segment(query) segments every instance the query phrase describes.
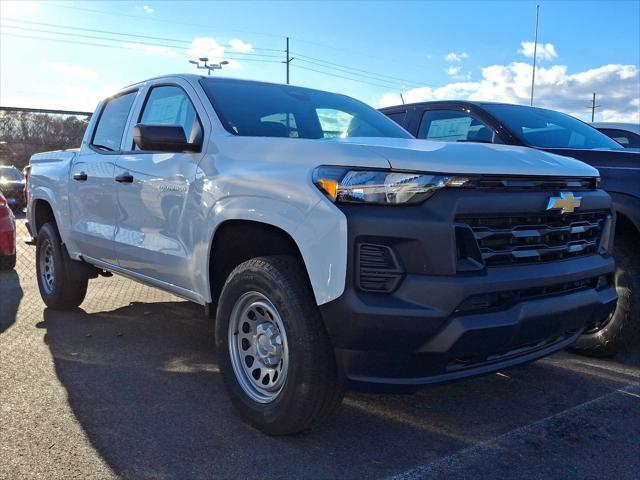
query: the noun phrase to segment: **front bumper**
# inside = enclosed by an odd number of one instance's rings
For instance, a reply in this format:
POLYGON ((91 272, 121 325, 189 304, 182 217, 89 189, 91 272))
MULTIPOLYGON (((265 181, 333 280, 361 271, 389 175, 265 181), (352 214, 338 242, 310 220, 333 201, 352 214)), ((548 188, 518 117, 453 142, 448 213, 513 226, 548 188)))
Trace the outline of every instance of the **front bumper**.
MULTIPOLYGON (((456 271, 455 217, 477 209, 484 211, 483 201, 495 206, 495 198, 487 199, 478 192, 443 192, 421 206, 404 209, 383 207, 349 206, 341 207, 348 220, 349 255, 346 289, 340 298, 320 306, 325 325, 334 345, 339 366, 345 378, 351 382, 372 384, 424 385, 486 373, 536 359, 564 348, 574 342, 584 329, 606 317, 615 307, 617 297, 611 281, 614 263, 610 255, 597 253, 556 261, 492 267, 469 272, 456 271), (402 279, 390 293, 365 292, 358 283, 357 247, 363 241, 390 246, 402 268, 402 279)), ((538 193, 519 193, 500 203, 516 211, 527 211, 536 201, 538 210, 549 195, 538 193)), ((592 208, 609 208, 609 198, 602 192, 585 192, 583 196, 592 208)))

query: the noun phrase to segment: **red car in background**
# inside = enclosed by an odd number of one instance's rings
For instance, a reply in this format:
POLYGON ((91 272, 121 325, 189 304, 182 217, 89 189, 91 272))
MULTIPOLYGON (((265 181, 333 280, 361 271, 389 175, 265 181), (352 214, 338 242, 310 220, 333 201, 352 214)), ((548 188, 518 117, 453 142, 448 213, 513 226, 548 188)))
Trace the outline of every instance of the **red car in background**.
POLYGON ((0 192, 0 270, 9 270, 14 268, 16 263, 16 225, 15 218, 12 211, 8 206, 6 198, 0 192))

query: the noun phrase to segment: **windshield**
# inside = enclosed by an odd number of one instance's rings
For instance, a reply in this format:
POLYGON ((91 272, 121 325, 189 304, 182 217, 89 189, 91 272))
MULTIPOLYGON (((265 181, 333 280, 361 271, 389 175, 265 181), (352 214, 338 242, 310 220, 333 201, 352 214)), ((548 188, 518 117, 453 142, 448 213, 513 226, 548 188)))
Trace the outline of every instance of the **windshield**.
POLYGON ((22 173, 16 168, 12 166, 0 166, 0 182, 11 181, 21 181, 23 178, 22 173))
POLYGON ((346 96, 315 90, 285 85, 270 84, 228 79, 207 79, 200 80, 204 89, 225 128, 234 135, 317 139, 355 137, 379 137, 412 138, 408 133, 383 114, 361 102, 346 96))
POLYGON ((522 141, 528 145, 544 148, 609 149, 621 149, 622 147, 614 141, 594 128, 568 115, 558 112, 544 109, 513 105, 487 104, 483 107, 522 141))

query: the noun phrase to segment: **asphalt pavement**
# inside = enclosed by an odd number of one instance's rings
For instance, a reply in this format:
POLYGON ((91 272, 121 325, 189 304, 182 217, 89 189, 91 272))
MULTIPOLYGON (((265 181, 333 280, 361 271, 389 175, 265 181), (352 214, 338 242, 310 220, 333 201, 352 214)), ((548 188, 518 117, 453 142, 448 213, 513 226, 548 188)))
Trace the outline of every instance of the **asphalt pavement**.
MULTIPOLYGON (((348 393, 342 407, 330 421, 309 433, 289 437, 269 438, 241 422, 233 412, 216 365, 212 325, 199 306, 119 277, 92 279, 86 301, 75 311, 57 312, 44 308, 35 279, 34 248, 20 243, 17 270, 0 273, 0 479, 77 479, 304 478, 491 479, 640 478, 640 352, 631 352, 611 360, 595 360, 563 352, 531 364, 484 377, 429 388, 412 395, 348 393)), ((19 220, 19 236, 25 236, 24 220, 19 220)))

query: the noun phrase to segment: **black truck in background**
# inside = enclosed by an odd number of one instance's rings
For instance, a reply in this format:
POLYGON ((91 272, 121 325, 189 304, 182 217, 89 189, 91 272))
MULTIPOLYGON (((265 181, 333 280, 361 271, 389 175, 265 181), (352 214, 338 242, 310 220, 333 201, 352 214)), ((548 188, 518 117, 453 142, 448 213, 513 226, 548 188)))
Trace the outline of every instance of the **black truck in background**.
POLYGON ((619 298, 616 310, 605 322, 594 326, 581 337, 575 346, 575 351, 592 356, 609 356, 640 343, 640 150, 627 149, 589 125, 566 114, 546 109, 500 103, 461 101, 435 101, 394 106, 381 109, 382 112, 402 126, 417 138, 437 141, 494 143, 529 147, 578 159, 593 166, 599 170, 603 187, 612 197, 616 214, 616 233, 614 253, 616 264, 615 282, 619 298))

